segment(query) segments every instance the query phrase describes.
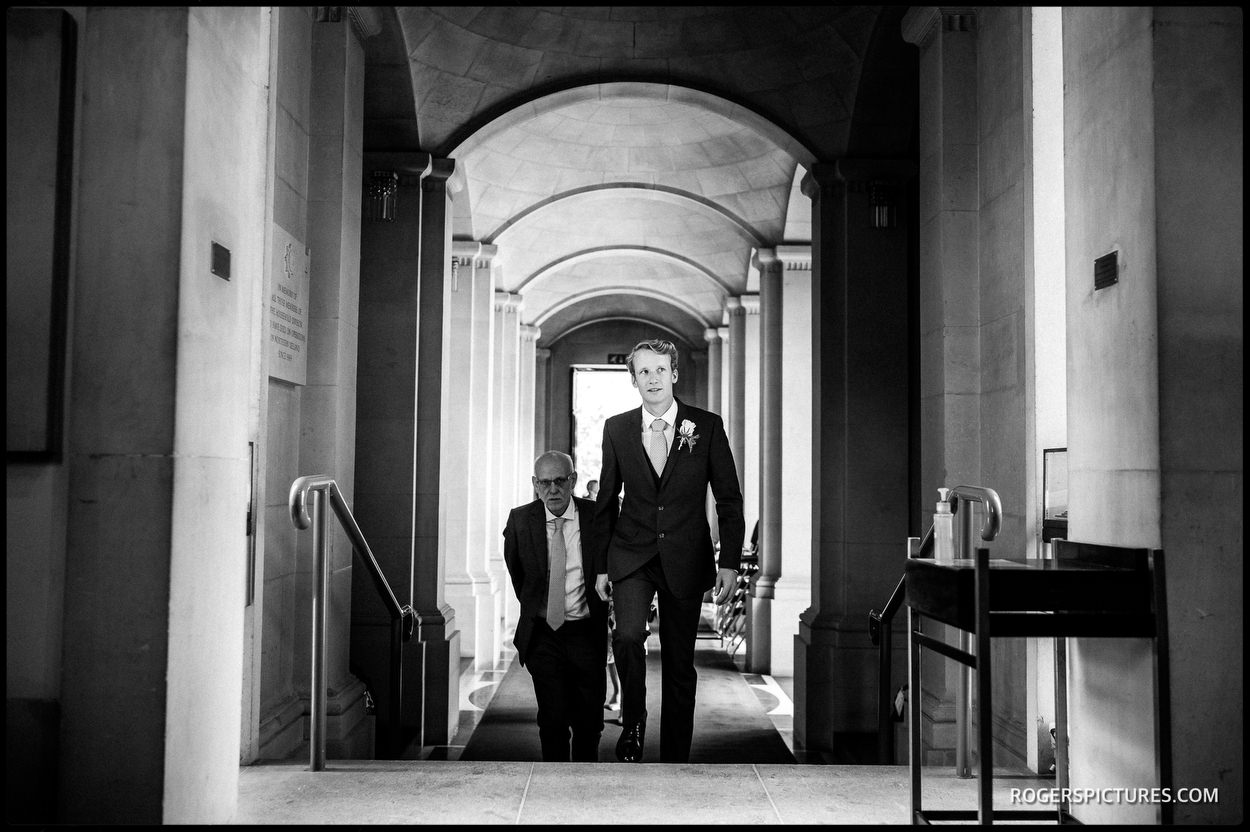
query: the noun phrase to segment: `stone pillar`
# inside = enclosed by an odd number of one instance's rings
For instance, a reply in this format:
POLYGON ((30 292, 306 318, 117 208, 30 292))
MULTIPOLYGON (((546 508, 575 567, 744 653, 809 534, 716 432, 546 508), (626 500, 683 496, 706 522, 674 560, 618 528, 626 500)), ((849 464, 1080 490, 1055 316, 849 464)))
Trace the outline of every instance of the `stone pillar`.
MULTIPOLYGON (((813 200, 813 383, 816 394, 813 411, 813 490, 812 605, 803 615, 795 656, 795 740, 810 752, 832 751, 848 735, 875 733, 877 709, 877 651, 867 635, 867 610, 886 601, 903 571, 908 523, 908 338, 908 251, 906 226, 873 227, 869 183, 883 179, 905 180, 910 171, 905 162, 841 159, 833 165, 817 163, 803 180, 803 191, 813 200)), ((905 665, 905 651, 900 651, 899 670, 905 665)))
POLYGON ((781 329, 780 388, 777 392, 781 404, 777 429, 780 436, 780 508, 779 577, 773 591, 771 639, 771 676, 791 678, 794 674, 795 637, 799 631, 800 614, 808 607, 811 597, 812 539, 812 491, 813 464, 811 428, 812 422, 812 357, 811 246, 777 246, 775 251, 784 268, 779 277, 781 281, 781 329))
MULTIPOLYGON (((726 429, 729 430, 729 417, 728 412, 731 402, 729 385, 731 358, 729 347, 729 327, 727 323, 715 328, 720 340, 720 369, 718 389, 720 412, 725 422, 726 429)), ((727 308, 722 319, 727 322, 729 318, 729 313, 727 308)))
POLYGON ((775 585, 781 574, 782 541, 781 510, 782 433, 781 428, 782 398, 781 382, 782 362, 782 264, 773 248, 756 250, 753 264, 760 272, 759 320, 760 324, 760 366, 758 431, 751 431, 758 439, 759 547, 759 569, 750 581, 746 667, 749 672, 771 674, 772 627, 771 608, 775 585))
POLYGON ((742 416, 743 448, 743 458, 740 464, 740 475, 743 481, 744 512, 746 527, 746 539, 748 543, 755 524, 760 518, 760 427, 758 421, 760 410, 760 373, 761 359, 760 301, 759 294, 743 294, 740 299, 745 316, 743 322, 742 416))
MULTIPOLYGON (((315 249, 310 252, 307 381, 300 398, 299 473, 323 473, 335 477, 349 506, 353 504, 356 448, 356 380, 360 265, 359 260, 361 217, 361 125, 348 123, 346 102, 360 92, 350 88, 349 79, 360 70, 361 47, 346 20, 336 23, 320 23, 313 27, 314 77, 312 81, 310 147, 313 158, 343 160, 339 164, 309 164, 308 239, 315 249)), ((364 684, 349 672, 350 604, 333 604, 327 622, 327 677, 329 681, 327 740, 328 756, 357 758, 373 756, 373 724, 364 711, 364 684)), ((353 548, 341 526, 333 520, 328 526, 331 598, 349 599, 352 590, 353 548)), ((312 584, 311 533, 299 536, 299 573, 312 584)), ((311 621, 311 597, 299 595, 297 621, 311 621)), ((310 697, 308 672, 299 675, 301 698, 310 697)))
MULTIPOLYGON (((551 448, 551 440, 549 436, 549 378, 551 350, 546 348, 536 348, 535 386, 534 447, 536 456, 551 448)), ((584 489, 585 483, 579 483, 584 489)))
MULTIPOLYGON (((745 368, 746 360, 745 311, 741 297, 731 297, 725 302, 729 324, 728 331, 727 393, 723 415, 741 486, 744 485, 744 477, 746 457, 745 448, 745 368)), ((745 487, 743 487, 744 497, 744 514, 750 513, 745 502, 745 487)), ((751 531, 750 522, 748 518, 746 535, 748 539, 751 531)))
POLYGON ((685 393, 697 407, 707 408, 708 397, 707 374, 705 369, 707 362, 707 350, 703 348, 696 348, 692 345, 686 355, 682 357, 682 364, 686 367, 689 374, 688 379, 692 381, 685 389, 685 393))
MULTIPOLYGON (((400 604, 417 604, 413 592, 414 555, 413 534, 418 522, 416 482, 417 438, 417 378, 422 197, 421 180, 432 171, 432 157, 423 153, 369 153, 364 160, 366 172, 393 171, 398 174, 395 219, 391 222, 368 221, 361 225, 361 262, 367 264, 361 275, 357 380, 356 474, 354 514, 400 604)), ((351 658, 363 677, 371 680, 370 688, 379 716, 389 713, 390 617, 365 569, 352 569, 351 658)), ((420 645, 406 643, 401 721, 406 740, 422 743, 423 701, 418 665, 414 670, 409 654, 420 651, 420 645)))
MULTIPOLYGON (((472 493, 470 555, 476 569, 479 564, 488 581, 489 598, 480 602, 489 612, 489 622, 479 624, 491 636, 488 653, 475 655, 475 669, 495 667, 501 655, 502 645, 501 620, 505 582, 492 561, 498 529, 495 501, 496 468, 498 464, 494 415, 496 408, 494 379, 495 367, 495 319, 494 310, 496 245, 481 244, 474 262, 473 277, 473 366, 472 375, 473 399, 478 404, 470 415, 473 436, 470 481, 472 493)), ((478 645, 484 645, 484 639, 478 638, 478 645)))
MULTIPOLYGON (((903 37, 920 49, 920 85, 919 162, 925 174, 919 184, 918 248, 933 255, 920 258, 919 284, 921 469, 920 474, 921 515, 917 530, 929 528, 938 487, 981 483, 980 314, 979 209, 976 11, 968 8, 913 7, 902 20, 903 37)), ((962 666, 928 650, 922 656, 925 684, 923 704, 926 763, 943 764, 954 761, 954 688, 962 666)), ((929 628, 939 635, 949 628, 934 624, 929 628)))
POLYGON ((456 383, 451 364, 453 354, 449 316, 451 301, 453 277, 451 251, 451 195, 446 183, 454 169, 454 160, 434 159, 432 173, 423 180, 421 231, 417 381, 416 525, 413 540, 413 593, 417 622, 415 638, 424 649, 411 651, 422 668, 424 707, 424 745, 448 744, 459 722, 460 635, 456 627, 455 612, 446 602, 444 583, 448 559, 452 557, 452 540, 461 540, 460 535, 449 535, 447 522, 456 487, 462 484, 462 472, 453 469, 463 455, 457 424, 463 422, 460 385, 456 383), (448 460, 443 457, 454 448, 448 460))
POLYGON ((505 640, 510 641, 519 612, 519 603, 512 588, 503 559, 503 531, 509 510, 518 505, 516 482, 518 469, 516 452, 518 429, 517 425, 519 328, 518 313, 521 301, 520 295, 496 290, 494 303, 496 338, 494 354, 496 367, 495 390, 497 440, 495 444, 497 465, 496 502, 492 570, 501 580, 503 604, 501 625, 505 640))
POLYGON ((461 403, 448 408, 450 418, 444 440, 444 471, 448 554, 446 590, 448 604, 454 609, 461 636, 461 655, 473 658, 476 669, 493 667, 497 654, 494 591, 487 563, 483 523, 485 478, 482 469, 489 466, 490 435, 485 423, 492 399, 489 384, 490 353, 489 319, 484 317, 482 284, 489 286, 489 267, 478 269, 484 245, 471 241, 453 242, 452 283, 449 295, 449 322, 455 343, 462 345, 449 350, 450 388, 462 391, 461 403), (479 272, 486 274, 486 281, 479 279, 479 272))
POLYGON ((721 396, 722 381, 722 341, 717 328, 706 328, 704 332, 705 341, 708 345, 707 353, 708 398, 707 409, 720 415, 722 403, 721 396))
MULTIPOLYGON (((708 368, 707 372, 708 410, 724 416, 722 407, 723 379, 723 339, 718 328, 707 328, 704 332, 705 340, 708 344, 707 355, 708 368)), ((715 500, 709 489, 707 500, 707 515, 713 541, 719 544, 719 534, 718 517, 715 506, 715 500)))
POLYGON ((532 485, 524 471, 532 469, 532 462, 540 451, 536 445, 536 427, 538 423, 536 416, 536 405, 537 341, 541 335, 541 328, 524 323, 520 328, 519 380, 520 394, 518 413, 519 422, 518 439, 518 460, 528 460, 527 465, 519 470, 517 479, 521 492, 517 505, 534 498, 532 485))

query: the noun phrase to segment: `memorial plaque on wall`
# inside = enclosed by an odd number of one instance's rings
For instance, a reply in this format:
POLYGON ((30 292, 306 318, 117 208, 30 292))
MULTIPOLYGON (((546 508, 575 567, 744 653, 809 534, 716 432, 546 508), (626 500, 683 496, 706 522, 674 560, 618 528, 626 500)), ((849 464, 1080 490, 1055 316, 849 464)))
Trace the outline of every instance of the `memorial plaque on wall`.
POLYGON ((268 343, 268 372, 270 377, 301 385, 306 383, 307 361, 307 333, 310 255, 308 249, 285 229, 275 223, 273 227, 267 321, 268 343))

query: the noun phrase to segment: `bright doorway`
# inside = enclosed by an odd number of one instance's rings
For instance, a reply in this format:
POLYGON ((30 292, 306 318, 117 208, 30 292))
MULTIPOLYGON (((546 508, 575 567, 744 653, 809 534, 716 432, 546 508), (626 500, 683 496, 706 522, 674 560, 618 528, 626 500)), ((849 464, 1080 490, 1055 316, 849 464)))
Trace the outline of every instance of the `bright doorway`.
POLYGON ((607 418, 629 409, 640 407, 641 403, 638 393, 630 383, 627 367, 619 365, 572 365, 572 454, 578 477, 575 495, 585 496, 587 483, 593 479, 599 479, 602 460, 602 445, 603 425, 607 418))

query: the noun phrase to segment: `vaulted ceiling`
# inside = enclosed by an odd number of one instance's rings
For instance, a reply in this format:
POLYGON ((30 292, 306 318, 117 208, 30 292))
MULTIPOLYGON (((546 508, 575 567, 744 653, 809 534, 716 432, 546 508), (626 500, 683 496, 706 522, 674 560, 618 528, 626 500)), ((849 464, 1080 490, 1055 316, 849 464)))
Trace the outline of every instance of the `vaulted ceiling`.
MULTIPOLYGON (((888 123, 889 105, 867 109, 857 99, 867 55, 881 40, 898 41, 897 12, 877 7, 401 7, 380 10, 383 32, 367 42, 365 150, 424 150, 457 162, 454 236, 498 245, 501 289, 523 295, 522 321, 540 326, 544 345, 588 321, 625 318, 655 321, 698 344, 705 327, 721 325, 725 299, 754 289, 751 255, 756 248, 810 242, 810 205, 796 187, 811 163, 844 155, 852 142, 854 122, 888 123)), ((878 72, 869 74, 869 86, 882 86, 878 72)))

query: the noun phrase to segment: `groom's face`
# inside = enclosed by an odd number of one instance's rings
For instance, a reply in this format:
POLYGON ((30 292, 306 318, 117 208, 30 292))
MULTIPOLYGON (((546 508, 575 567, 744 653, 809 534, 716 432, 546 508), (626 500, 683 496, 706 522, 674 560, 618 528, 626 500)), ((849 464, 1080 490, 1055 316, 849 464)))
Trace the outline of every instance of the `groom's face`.
POLYGON ((671 356, 658 354, 650 350, 643 349, 634 355, 632 383, 639 391, 643 401, 650 411, 658 415, 668 408, 673 399, 673 385, 676 380, 676 373, 671 370, 671 356))

